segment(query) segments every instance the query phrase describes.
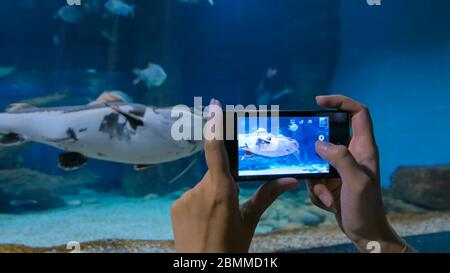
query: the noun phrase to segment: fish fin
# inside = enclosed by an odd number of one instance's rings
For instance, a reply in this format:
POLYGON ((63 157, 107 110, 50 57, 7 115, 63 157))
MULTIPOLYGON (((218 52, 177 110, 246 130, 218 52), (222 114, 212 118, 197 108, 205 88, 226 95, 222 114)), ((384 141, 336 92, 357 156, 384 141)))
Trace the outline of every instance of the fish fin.
POLYGON ((27 142, 27 138, 22 135, 14 133, 9 133, 2 136, 1 135, 0 142, 0 146, 3 147, 17 146, 23 144, 27 142))
POLYGON ((120 109, 120 108, 115 105, 110 105, 106 103, 104 104, 109 107, 116 112, 120 114, 126 118, 133 130, 135 130, 140 126, 144 126, 144 124, 143 120, 135 115, 130 113, 126 113, 121 110, 120 109))
POLYGON ((131 10, 130 14, 133 19, 135 16, 135 6, 133 6, 135 5, 131 6, 131 10))
POLYGON ((5 110, 7 113, 11 113, 18 112, 21 110, 26 109, 33 109, 38 107, 36 107, 26 103, 12 103, 14 104, 10 104, 5 110))
POLYGON ((214 6, 214 0, 208 0, 209 4, 212 6, 214 6))
POLYGON ((71 137, 67 137, 65 138, 55 139, 49 138, 45 138, 46 141, 51 142, 58 144, 71 143, 73 143, 77 141, 78 140, 71 137))
POLYGON ((133 84, 136 85, 141 81, 140 72, 140 70, 138 69, 133 69, 133 73, 137 76, 133 81, 133 84))
POLYGON ((70 171, 79 169, 84 166, 87 162, 87 158, 83 155, 79 153, 73 152, 68 152, 60 155, 58 161, 58 167, 66 171, 70 171))
POLYGON ((72 128, 68 128, 66 132, 66 137, 62 138, 54 139, 50 138, 46 138, 46 141, 57 143, 73 143, 78 141, 78 138, 76 133, 74 129, 72 128))
POLYGON ((133 166, 135 171, 143 171, 153 167, 155 166, 153 165, 137 164, 133 166))
POLYGON ((129 101, 126 97, 117 91, 105 91, 94 100, 89 103, 89 105, 103 105, 104 103, 111 102, 121 102, 128 103, 129 101))

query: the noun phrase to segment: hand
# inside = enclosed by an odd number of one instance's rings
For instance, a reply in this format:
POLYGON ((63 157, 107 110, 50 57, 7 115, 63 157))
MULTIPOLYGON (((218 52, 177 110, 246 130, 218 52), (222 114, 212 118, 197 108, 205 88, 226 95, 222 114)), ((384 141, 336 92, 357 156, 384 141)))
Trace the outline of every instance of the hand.
POLYGON ((383 208, 381 194, 379 162, 379 155, 373 132, 373 127, 369 111, 366 107, 349 98, 342 96, 318 96, 317 101, 319 106, 338 109, 350 112, 353 135, 348 149, 344 146, 317 141, 316 150, 318 154, 336 168, 341 178, 335 179, 308 180, 307 184, 312 202, 319 207, 334 213, 341 229, 356 246, 362 251, 367 251, 367 242, 376 241, 380 243, 382 252, 401 252, 407 250, 407 245, 394 231, 389 224, 383 208))
MULTIPOLYGON (((205 153, 208 169, 202 180, 191 190, 186 193, 174 203, 171 212, 176 252, 248 252, 257 224, 264 211, 284 192, 298 187, 298 181, 289 178, 268 182, 258 189, 251 199, 239 206, 239 188, 230 173, 227 154, 222 140, 205 140, 205 153)), ((212 101, 209 112, 214 114, 214 124, 222 125, 222 111, 217 101, 212 101)))

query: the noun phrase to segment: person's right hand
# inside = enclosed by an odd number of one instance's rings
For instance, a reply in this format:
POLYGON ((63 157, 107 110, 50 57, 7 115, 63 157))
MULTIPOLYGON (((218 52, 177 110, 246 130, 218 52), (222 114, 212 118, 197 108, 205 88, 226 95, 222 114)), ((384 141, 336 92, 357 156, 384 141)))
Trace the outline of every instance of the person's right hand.
POLYGON ((312 202, 319 207, 334 213, 341 229, 361 252, 369 251, 368 242, 375 241, 380 244, 380 252, 399 252, 410 250, 404 241, 397 235, 388 222, 382 205, 379 164, 379 155, 373 132, 372 121, 367 107, 347 97, 338 95, 334 96, 320 96, 316 98, 319 106, 337 109, 350 112, 353 136, 348 147, 319 141, 316 144, 316 152, 336 169, 340 175, 341 179, 323 179, 306 181, 312 202))

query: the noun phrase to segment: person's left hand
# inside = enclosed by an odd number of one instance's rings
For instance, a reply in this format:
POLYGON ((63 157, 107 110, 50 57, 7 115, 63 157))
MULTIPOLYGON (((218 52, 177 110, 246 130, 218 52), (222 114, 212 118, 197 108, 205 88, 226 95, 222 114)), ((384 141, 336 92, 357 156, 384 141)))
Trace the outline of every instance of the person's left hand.
MULTIPOLYGON (((205 154, 208 167, 208 171, 203 178, 193 189, 188 191, 176 201, 172 207, 171 212, 176 252, 248 252, 253 235, 260 218, 266 209, 284 192, 298 187, 297 179, 287 178, 268 182, 258 189, 251 199, 239 206, 239 188, 230 173, 227 154, 222 140, 212 139, 214 140, 205 140, 205 154)), ((222 124, 223 116, 219 102, 213 100, 209 110, 210 115, 214 113, 215 124, 222 124)))

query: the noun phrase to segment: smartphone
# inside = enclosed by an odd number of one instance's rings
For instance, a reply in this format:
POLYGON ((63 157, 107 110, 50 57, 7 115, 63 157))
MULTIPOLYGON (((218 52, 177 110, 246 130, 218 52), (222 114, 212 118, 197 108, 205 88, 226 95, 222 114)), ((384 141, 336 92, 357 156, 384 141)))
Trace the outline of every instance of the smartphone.
POLYGON ((283 177, 293 177, 298 179, 339 177, 336 170, 316 153, 315 148, 316 141, 325 141, 336 144, 343 145, 348 145, 350 133, 349 113, 341 111, 280 111, 274 113, 270 111, 236 111, 234 112, 226 112, 225 127, 226 136, 225 143, 229 159, 230 167, 233 176, 236 181, 253 181, 270 180, 283 177))

